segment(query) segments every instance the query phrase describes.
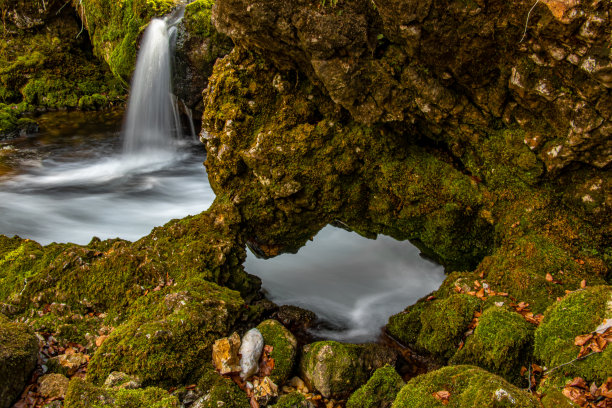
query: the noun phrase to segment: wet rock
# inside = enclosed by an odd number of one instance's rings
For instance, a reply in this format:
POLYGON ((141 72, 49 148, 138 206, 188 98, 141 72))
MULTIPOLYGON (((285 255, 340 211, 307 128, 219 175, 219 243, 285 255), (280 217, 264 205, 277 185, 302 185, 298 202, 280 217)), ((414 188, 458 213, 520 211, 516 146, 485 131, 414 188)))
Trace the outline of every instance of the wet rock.
POLYGON ((310 344, 304 347, 303 354, 300 364, 301 376, 309 386, 319 392, 326 398, 346 398, 359 387, 366 383, 372 373, 377 369, 385 365, 394 363, 396 355, 388 349, 382 346, 374 344, 362 345, 345 344, 332 341, 324 341, 310 344))
POLYGON ((130 389, 136 389, 141 388, 142 385, 140 379, 134 376, 131 376, 127 374, 122 372, 114 371, 109 374, 105 381, 103 386, 107 388, 130 389))
POLYGON ((285 326, 290 328, 292 330, 304 330, 313 326, 316 320, 316 314, 313 312, 296 306, 288 305, 284 305, 279 307, 279 308, 274 317, 285 326))
POLYGON ((25 325, 18 323, 13 323, 0 314, 0 408, 9 408, 19 396, 26 385, 36 364, 38 355, 38 341, 34 333, 25 325))
POLYGON ((241 344, 241 341, 238 333, 234 332, 230 337, 220 339, 215 341, 212 350, 213 365, 218 372, 223 375, 235 372, 240 372, 241 369, 239 356, 238 356, 241 344))
POLYGON ((441 405, 442 396, 436 393, 450 391, 447 399, 454 407, 465 408, 476 406, 486 408, 506 406, 514 406, 528 408, 537 408, 541 406, 536 397, 520 389, 497 376, 477 367, 464 365, 447 367, 416 377, 408 382, 401 390, 392 404, 392 408, 423 408, 441 405))
POLYGON ((63 399, 66 394, 70 380, 63 375, 59 374, 49 374, 42 376, 39 380, 38 392, 45 398, 52 399, 63 399))
POLYGON ((261 333, 258 329, 255 328, 248 331, 243 337, 239 352, 240 356, 240 376, 244 381, 257 373, 259 369, 259 360, 262 354, 264 345, 264 339, 261 333))
POLYGON ((406 384, 392 366, 386 366, 385 367, 377 369, 367 383, 354 392, 348 400, 346 406, 348 408, 387 408, 391 406, 401 388, 406 384))
POLYGON ((257 328, 263 336, 264 344, 273 347, 270 357, 274 360, 274 367, 271 373, 269 374, 270 378, 276 385, 281 386, 288 380, 292 372, 295 363, 297 352, 297 341, 295 337, 292 333, 276 320, 266 320, 258 325, 257 328))

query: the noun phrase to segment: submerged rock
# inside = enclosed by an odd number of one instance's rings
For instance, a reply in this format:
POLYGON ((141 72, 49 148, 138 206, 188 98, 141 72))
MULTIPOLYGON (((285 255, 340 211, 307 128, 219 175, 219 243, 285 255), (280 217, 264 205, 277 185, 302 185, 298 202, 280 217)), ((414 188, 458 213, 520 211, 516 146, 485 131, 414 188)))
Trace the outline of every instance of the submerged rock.
POLYGON ((37 362, 38 354, 38 341, 34 333, 25 325, 18 323, 12 323, 4 316, 0 314, 0 408, 7 408, 11 406, 19 396, 28 382, 37 362))
POLYGON ((392 404, 392 408, 427 408, 435 406, 442 406, 442 401, 446 400, 446 405, 459 408, 480 407, 485 408, 506 407, 537 408, 541 407, 537 398, 509 383, 502 378, 474 366, 461 365, 447 367, 413 378, 403 387, 392 404))
POLYGON ((253 328, 246 333, 243 337, 239 352, 240 356, 240 377, 245 380, 256 374, 259 369, 259 361, 263 351, 264 343, 264 339, 261 333, 257 328, 253 328))
POLYGON ((345 398, 362 385, 366 383, 370 376, 376 369, 395 362, 396 356, 391 350, 376 344, 358 345, 341 343, 333 341, 323 341, 310 344, 304 347, 300 365, 301 376, 311 388, 317 391, 326 398, 345 398))

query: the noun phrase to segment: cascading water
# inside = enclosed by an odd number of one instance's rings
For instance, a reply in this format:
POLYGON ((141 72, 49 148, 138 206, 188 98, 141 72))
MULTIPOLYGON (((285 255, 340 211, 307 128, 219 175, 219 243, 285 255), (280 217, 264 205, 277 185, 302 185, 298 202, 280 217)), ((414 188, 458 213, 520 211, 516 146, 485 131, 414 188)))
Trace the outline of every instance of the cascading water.
POLYGON ((131 156, 145 157, 150 160, 154 160, 171 155, 175 152, 175 142, 181 135, 181 126, 177 108, 172 92, 172 57, 175 38, 173 25, 182 18, 182 11, 172 22, 165 19, 153 19, 145 31, 133 77, 130 96, 128 101, 127 116, 123 132, 123 146, 124 154, 131 156))
POLYGON ((13 143, 19 150, 40 152, 34 158, 24 162, 17 175, 0 179, 0 234, 15 234, 47 244, 53 241, 69 241, 85 245, 92 237, 137 239, 149 232, 152 227, 162 224, 173 218, 180 218, 205 210, 214 199, 202 164, 203 146, 195 140, 182 138, 178 105, 172 93, 171 75, 177 24, 181 21, 185 7, 179 7, 173 14, 163 19, 153 19, 145 31, 133 78, 126 119, 122 128, 120 141, 116 118, 107 123, 103 121, 104 113, 83 113, 71 112, 47 114, 58 119, 42 126, 41 135, 13 143), (83 125, 77 125, 79 115, 84 116, 83 125))

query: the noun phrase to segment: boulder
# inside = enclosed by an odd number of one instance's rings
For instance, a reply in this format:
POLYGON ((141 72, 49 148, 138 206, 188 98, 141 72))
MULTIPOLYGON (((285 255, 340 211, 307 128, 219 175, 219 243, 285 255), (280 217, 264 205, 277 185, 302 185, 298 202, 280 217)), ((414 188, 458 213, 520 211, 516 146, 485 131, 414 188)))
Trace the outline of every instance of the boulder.
POLYGON ((69 384, 64 403, 64 408, 126 408, 139 407, 162 408, 179 408, 180 404, 177 398, 171 395, 165 390, 160 388, 150 387, 145 389, 129 390, 122 389, 118 390, 101 387, 96 386, 80 378, 73 378, 69 384))
MULTIPOLYGON (((534 354, 549 370, 578 358, 582 346, 575 344, 577 336, 588 335, 604 325, 604 321, 610 322, 612 318, 612 288, 608 286, 596 286, 568 294, 549 308, 546 312, 543 320, 535 332, 535 339, 534 354)), ((581 377, 589 383, 595 381, 598 385, 612 375, 612 347, 608 346, 601 352, 592 354, 588 357, 564 366, 551 374, 563 383, 563 378, 581 377)))
POLYGON ((245 393, 239 389, 237 385, 232 381, 221 376, 212 369, 207 369, 198 382, 198 388, 203 394, 200 398, 193 403, 192 408, 216 408, 220 407, 229 408, 248 408, 251 406, 245 393))
POLYGON ((391 406, 401 388, 406 384, 392 366, 386 366, 376 370, 368 382, 357 390, 347 401, 346 408, 387 408, 391 406))
POLYGON ((42 376, 39 380, 39 384, 38 391, 40 395, 47 399, 55 398, 56 399, 62 399, 65 397, 69 384, 69 380, 66 376, 59 374, 49 374, 42 376))
POLYGON ((476 365, 501 376, 513 383, 520 386, 527 385, 525 380, 520 374, 521 366, 529 366, 533 339, 534 325, 528 322, 519 314, 504 307, 492 306, 485 310, 481 316, 473 334, 467 337, 464 347, 457 352, 450 361, 453 364, 467 364, 476 365))
POLYGON ((318 391, 326 398, 342 399, 347 397, 360 386, 366 383, 370 376, 376 369, 395 362, 396 356, 391 350, 376 344, 358 345, 341 343, 333 341, 323 341, 310 344, 304 347, 300 367, 301 376, 309 386, 309 388, 318 391))
POLYGON ((0 408, 9 408, 19 396, 26 385, 36 365, 38 354, 38 341, 34 333, 28 327, 23 324, 11 322, 1 314, 0 317, 0 408))
POLYGON ((274 368, 270 374, 270 378, 276 385, 280 386, 288 380, 292 372, 295 363, 297 352, 297 341, 293 334, 279 322, 271 319, 263 322, 256 327, 263 336, 265 345, 273 346, 270 356, 274 361, 274 368))
POLYGON ((446 367, 414 378, 403 387, 392 404, 392 408, 428 408, 446 405, 458 408, 469 408, 473 407, 486 408, 503 407, 540 408, 541 406, 537 398, 509 383, 502 378, 477 367, 464 365, 446 367))

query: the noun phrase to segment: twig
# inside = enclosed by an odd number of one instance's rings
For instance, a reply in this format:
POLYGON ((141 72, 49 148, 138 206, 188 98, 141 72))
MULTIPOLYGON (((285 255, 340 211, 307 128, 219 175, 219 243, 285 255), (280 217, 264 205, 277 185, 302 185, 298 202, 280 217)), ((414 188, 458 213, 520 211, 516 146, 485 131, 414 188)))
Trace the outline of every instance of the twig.
POLYGON ((562 367, 584 359, 594 354, 598 354, 596 352, 592 351, 592 352, 584 356, 580 357, 578 357, 570 361, 557 366, 550 369, 545 372, 544 374, 547 375, 558 369, 562 367))
POLYGON ((536 1, 529 11, 527 16, 523 35, 520 41, 518 42, 520 43, 523 41, 526 35, 529 21, 530 17, 530 15, 540 0, 536 0, 536 1))
POLYGON ((531 389, 532 385, 531 376, 532 365, 530 363, 529 366, 529 374, 528 381, 529 383, 528 392, 531 393, 531 389))
POLYGON ((25 278, 24 279, 24 285, 20 293, 19 292, 19 296, 21 296, 25 290, 27 286, 28 281, 27 277, 25 278))
POLYGON ((65 2, 63 6, 62 4, 62 6, 56 13, 56 15, 60 15, 59 14, 64 8, 64 7, 70 3, 70 0, 69 0, 65 2))

